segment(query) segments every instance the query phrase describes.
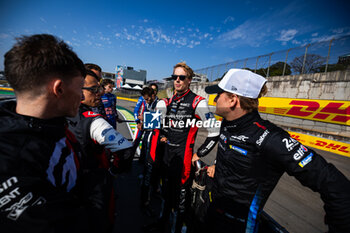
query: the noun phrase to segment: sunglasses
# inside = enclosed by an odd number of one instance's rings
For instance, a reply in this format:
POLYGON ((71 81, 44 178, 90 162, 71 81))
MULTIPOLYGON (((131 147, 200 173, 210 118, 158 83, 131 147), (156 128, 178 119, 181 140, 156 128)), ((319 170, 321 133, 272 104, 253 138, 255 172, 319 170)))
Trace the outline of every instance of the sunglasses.
POLYGON ((104 89, 102 86, 94 86, 92 87, 84 87, 81 89, 87 90, 93 93, 93 94, 102 93, 104 89))
POLYGON ((181 81, 184 81, 185 80, 187 76, 183 75, 171 75, 171 76, 174 81, 177 80, 178 77, 181 81))
POLYGON ((215 98, 214 97, 214 102, 218 102, 217 101, 219 98, 224 92, 222 91, 218 93, 217 94, 215 98))

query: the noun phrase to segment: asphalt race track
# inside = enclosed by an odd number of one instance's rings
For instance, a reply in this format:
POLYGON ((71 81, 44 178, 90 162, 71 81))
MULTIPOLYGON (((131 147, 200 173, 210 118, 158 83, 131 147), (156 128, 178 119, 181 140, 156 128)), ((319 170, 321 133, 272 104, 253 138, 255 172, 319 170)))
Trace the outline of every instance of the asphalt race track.
MULTIPOLYGON (((319 194, 303 186, 294 178, 284 174, 277 186, 271 195, 264 209, 269 215, 290 232, 297 232, 295 233, 306 232, 310 233, 317 232, 325 232, 328 230, 324 222, 324 217, 325 213, 323 209, 323 204, 319 194)), ((142 171, 142 166, 135 161, 134 167, 130 174, 123 175, 117 178, 116 183, 116 187, 118 196, 117 201, 117 207, 118 211, 116 224, 114 232, 119 232, 123 233, 132 232, 142 232, 141 227, 142 225, 150 222, 154 219, 146 215, 140 211, 139 204, 139 190, 140 180, 138 177, 142 171)), ((324 151, 315 150, 320 154, 329 162, 333 164, 350 180, 350 158, 324 151)), ((122 100, 118 100, 117 105, 121 106, 132 111, 136 103, 122 100)), ((199 147, 206 137, 206 131, 203 130, 198 132, 195 148, 199 147)), ((153 205, 157 214, 157 208, 159 208, 160 198, 153 198, 153 205)), ((121 125, 117 130, 128 135, 128 131, 121 125)), ((215 148, 211 153, 213 156, 216 152, 215 148)))

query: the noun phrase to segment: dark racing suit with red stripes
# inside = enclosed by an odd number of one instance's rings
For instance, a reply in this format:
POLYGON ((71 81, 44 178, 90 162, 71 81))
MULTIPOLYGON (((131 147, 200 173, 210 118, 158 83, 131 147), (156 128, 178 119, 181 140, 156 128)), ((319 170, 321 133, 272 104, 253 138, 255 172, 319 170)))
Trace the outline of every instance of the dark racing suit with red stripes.
MULTIPOLYGON (((151 133, 146 137, 147 141, 142 143, 142 147, 147 147, 146 153, 145 164, 143 175, 143 179, 141 187, 141 200, 143 207, 147 207, 151 200, 151 187, 156 193, 160 193, 161 168, 164 151, 164 143, 160 142, 161 137, 165 137, 161 133, 162 129, 153 129, 151 132, 145 131, 146 134, 151 133)), ((169 98, 164 98, 159 100, 158 97, 156 101, 149 110, 153 112, 156 110, 162 112, 162 120, 166 113, 166 109, 169 102, 169 98)))
POLYGON ((180 232, 184 221, 188 223, 186 217, 189 201, 189 189, 191 181, 191 162, 193 154, 193 149, 196 136, 198 129, 197 125, 195 124, 198 120, 212 122, 211 127, 206 127, 208 132, 208 136, 203 144, 198 148, 197 155, 200 157, 207 155, 213 148, 216 144, 219 134, 219 128, 213 126, 216 121, 213 115, 210 111, 206 99, 195 94, 190 90, 180 96, 174 95, 168 102, 165 122, 163 126, 163 130, 168 141, 165 147, 165 151, 163 159, 164 167, 164 178, 163 182, 164 188, 164 195, 165 201, 162 219, 167 220, 173 208, 176 222, 171 225, 176 228, 175 232, 180 232))
POLYGON ((114 210, 114 196, 112 188, 112 178, 107 171, 116 170, 116 168, 120 168, 120 162, 126 159, 122 156, 128 156, 126 150, 133 145, 119 133, 99 114, 92 112, 89 106, 82 104, 79 108, 79 112, 74 118, 68 118, 69 124, 69 128, 74 134, 81 146, 85 163, 84 166, 88 170, 93 170, 100 167, 106 171, 106 186, 109 186, 110 192, 105 193, 105 195, 102 199, 108 200, 106 208, 111 222, 113 222, 114 210), (114 160, 110 158, 114 156, 114 160), (108 155, 107 152, 112 154, 108 155))

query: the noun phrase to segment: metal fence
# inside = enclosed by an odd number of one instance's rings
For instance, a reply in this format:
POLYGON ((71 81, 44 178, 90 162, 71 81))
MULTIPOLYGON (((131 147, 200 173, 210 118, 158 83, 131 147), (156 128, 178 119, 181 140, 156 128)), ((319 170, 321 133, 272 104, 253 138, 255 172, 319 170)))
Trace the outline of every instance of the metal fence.
POLYGON ((248 69, 265 77, 290 75, 312 73, 323 73, 339 70, 344 70, 350 67, 350 36, 347 36, 339 38, 305 45, 298 47, 250 58, 243 59, 195 70, 195 73, 200 76, 206 78, 210 81, 218 80, 228 70, 232 68, 248 69))

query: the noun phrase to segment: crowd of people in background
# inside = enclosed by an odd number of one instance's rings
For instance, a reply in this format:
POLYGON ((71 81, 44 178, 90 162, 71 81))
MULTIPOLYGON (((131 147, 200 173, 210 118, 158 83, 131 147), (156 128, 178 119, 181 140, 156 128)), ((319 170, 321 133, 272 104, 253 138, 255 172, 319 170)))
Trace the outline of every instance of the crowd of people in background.
POLYGON ((134 117, 138 128, 131 142, 117 130, 122 121, 117 112, 117 97, 113 94, 114 82, 109 79, 102 79, 102 68, 92 63, 84 64, 66 43, 51 35, 41 34, 18 38, 17 42, 5 55, 5 76, 15 92, 16 101, 3 101, 0 105, 0 232, 112 232, 115 218, 115 197, 113 183, 120 173, 131 171, 135 154, 139 154, 139 161, 143 167, 140 189, 141 210, 148 216, 160 215, 141 229, 145 232, 258 232, 261 212, 268 198, 280 178, 285 172, 299 180, 302 184, 320 193, 325 205, 325 220, 330 232, 350 232, 350 182, 343 174, 314 151, 289 136, 287 132, 268 121, 261 119, 258 111, 258 99, 267 93, 266 79, 250 71, 231 68, 223 77, 219 84, 205 88, 208 94, 216 94, 216 114, 222 117, 222 122, 218 121, 210 110, 206 99, 192 92, 190 86, 195 72, 184 62, 177 63, 172 70, 174 93, 170 98, 158 99, 158 85, 152 84, 143 88, 134 110, 134 117), (197 121, 212 123, 207 129, 207 136, 198 149, 194 150, 198 127, 197 121), (145 113, 158 113, 162 119, 160 128, 147 128, 144 123, 145 113), (160 213, 156 213, 151 204, 151 193, 161 197, 163 201, 160 213), (218 143, 217 153, 211 164, 204 164, 205 159, 218 143))

